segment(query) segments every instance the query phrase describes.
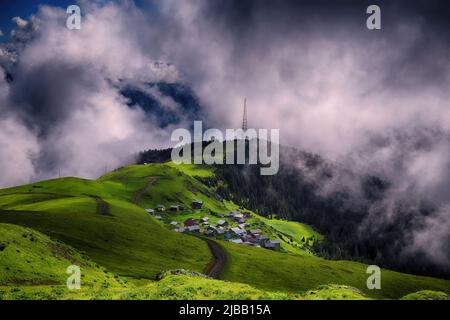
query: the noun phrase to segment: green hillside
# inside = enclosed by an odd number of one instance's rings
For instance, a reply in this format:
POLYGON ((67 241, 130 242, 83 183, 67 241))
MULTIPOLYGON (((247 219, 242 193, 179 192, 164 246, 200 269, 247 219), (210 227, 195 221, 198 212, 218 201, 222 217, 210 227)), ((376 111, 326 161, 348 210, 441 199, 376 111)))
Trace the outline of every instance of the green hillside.
MULTIPOLYGON (((79 196, 85 191, 96 196, 108 196, 103 185, 99 183, 98 192, 95 188, 96 182, 69 178, 43 182, 39 184, 41 192, 53 193, 55 199, 40 201, 40 193, 36 202, 13 206, 9 206, 11 196, 7 196, 8 200, 8 205, 6 209, 2 207, 4 197, 0 195, 0 222, 7 222, 32 228, 70 245, 75 248, 84 251, 94 261, 114 272, 135 277, 151 278, 161 271, 166 269, 181 268, 202 271, 211 258, 211 254, 203 241, 181 234, 176 234, 164 228, 141 208, 129 202, 108 198, 104 198, 109 207, 109 215, 103 215, 98 212, 98 204, 94 198, 87 196, 79 196), (67 195, 69 191, 65 189, 66 182, 74 188, 73 197, 60 198, 59 190, 67 195)), ((26 187, 10 189, 6 192, 22 192, 26 187)))
POLYGON ((13 283, 27 285, 61 284, 65 283, 68 276, 66 272, 68 266, 75 264, 83 267, 83 283, 89 285, 106 280, 110 282, 114 283, 114 279, 109 279, 110 277, 105 274, 103 269, 94 264, 75 250, 62 243, 53 241, 43 234, 32 229, 22 227, 8 224, 0 224, 0 242, 4 247, 0 253, 0 285, 4 285, 13 283))
POLYGON ((0 300, 5 299, 57 299, 62 295, 69 294, 74 298, 93 298, 102 294, 106 290, 122 290, 128 286, 127 281, 118 277, 97 264, 91 261, 87 257, 76 250, 58 241, 54 241, 45 235, 32 229, 8 224, 0 224, 0 300), (79 291, 69 291, 65 285, 68 277, 67 268, 72 265, 78 265, 81 270, 81 285, 83 289, 79 291))
POLYGON ((443 292, 439 292, 427 290, 423 290, 418 292, 409 294, 401 298, 403 299, 400 300, 449 300, 450 298, 450 297, 447 293, 443 292))
POLYGON ((411 275, 386 270, 382 270, 381 278, 382 284, 381 290, 368 290, 366 284, 368 274, 366 274, 367 265, 350 261, 332 261, 313 256, 304 256, 288 253, 280 253, 258 248, 248 247, 222 242, 231 257, 231 262, 223 275, 224 279, 252 284, 253 286, 267 290, 297 292, 303 292, 325 284, 337 284, 350 286, 358 289, 373 298, 386 299, 397 299, 409 293, 418 291, 428 287, 430 290, 450 292, 450 281, 411 275))
MULTIPOLYGON (((234 244, 218 239, 227 252, 230 260, 220 278, 240 285, 229 289, 222 283, 224 292, 208 297, 223 298, 242 290, 243 297, 265 297, 271 292, 275 298, 311 298, 317 294, 308 291, 320 290, 322 299, 341 298, 381 298, 398 299, 408 294, 423 290, 441 291, 450 294, 450 281, 404 274, 382 270, 382 290, 366 290, 366 266, 360 263, 345 261, 330 261, 314 256, 309 249, 313 242, 322 240, 322 236, 310 227, 300 223, 263 218, 228 201, 223 201, 217 196, 214 188, 205 183, 205 179, 214 178, 214 172, 206 166, 178 166, 167 164, 136 165, 118 169, 96 180, 65 178, 44 181, 22 186, 0 190, 0 222, 26 227, 42 237, 47 236, 77 251, 87 260, 117 275, 121 281, 144 279, 144 285, 130 289, 129 284, 115 291, 96 292, 95 297, 112 298, 168 298, 163 292, 175 281, 177 288, 175 296, 183 296, 183 289, 192 291, 194 282, 183 276, 149 283, 161 271, 181 268, 202 273, 213 257, 205 242, 200 238, 171 231, 170 221, 182 222, 189 218, 209 217, 212 222, 227 218, 220 218, 219 214, 239 209, 251 216, 247 221, 251 228, 259 228, 271 238, 280 240, 282 248, 280 252, 238 244, 234 244), (182 212, 163 212, 159 221, 147 213, 143 208, 154 208, 158 203, 168 207, 173 204, 179 204, 189 208, 192 200, 204 200, 204 207, 199 210, 188 209, 182 212)), ((11 266, 0 274, 0 283, 15 285, 12 269, 20 270, 25 266, 11 266)), ((44 283, 59 272, 48 267, 43 275, 35 274, 34 283, 44 283)), ((207 298, 209 288, 215 286, 205 282, 205 291, 200 291, 192 297, 207 298)), ((91 294, 80 294, 74 297, 72 293, 63 297, 72 298, 94 298, 91 294)), ((40 292, 37 287, 26 287, 27 293, 40 292)), ((29 252, 44 248, 32 247, 29 252)), ((53 265, 50 260, 44 264, 53 265)))

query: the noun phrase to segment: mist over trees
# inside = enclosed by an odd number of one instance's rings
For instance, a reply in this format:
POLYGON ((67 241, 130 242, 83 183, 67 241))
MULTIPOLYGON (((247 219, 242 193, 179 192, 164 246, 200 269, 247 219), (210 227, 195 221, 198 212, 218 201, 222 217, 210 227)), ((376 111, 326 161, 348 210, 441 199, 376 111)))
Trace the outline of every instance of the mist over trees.
MULTIPOLYGON (((386 209, 383 204, 391 187, 390 180, 371 175, 360 176, 327 161, 317 155, 282 146, 280 150, 280 169, 277 175, 269 176, 260 176, 260 165, 215 165, 216 174, 214 178, 202 179, 203 182, 216 188, 216 193, 224 199, 230 200, 263 216, 269 217, 274 214, 280 218, 307 223, 313 226, 325 236, 325 240, 314 244, 313 250, 321 256, 330 259, 346 259, 370 263, 404 272, 450 278, 449 268, 432 260, 417 250, 411 250, 412 234, 422 228, 427 218, 434 215, 437 209, 434 204, 424 199, 419 201, 420 205, 418 209, 399 199, 392 209, 396 214, 391 217, 390 221, 380 220, 385 214, 386 209), (353 185, 335 184, 335 180, 342 178, 342 169, 353 178, 353 185)), ((170 149, 140 152, 137 163, 170 161, 170 149)))

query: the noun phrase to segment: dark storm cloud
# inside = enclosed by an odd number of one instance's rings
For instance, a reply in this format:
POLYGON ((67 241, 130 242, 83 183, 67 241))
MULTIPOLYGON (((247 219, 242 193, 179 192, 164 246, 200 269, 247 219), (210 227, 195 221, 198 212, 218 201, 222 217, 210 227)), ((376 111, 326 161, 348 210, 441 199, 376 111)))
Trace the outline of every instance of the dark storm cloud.
MULTIPOLYGON (((411 43, 407 51, 402 51, 402 55, 390 62, 383 82, 399 89, 409 89, 412 85, 423 86, 432 81, 433 85, 448 81, 448 70, 442 66, 450 56, 449 46, 450 36, 450 2, 441 0, 421 1, 329 1, 325 0, 307 1, 286 0, 282 1, 266 0, 251 0, 245 1, 232 0, 228 1, 210 1, 205 3, 202 13, 210 28, 217 28, 220 36, 229 37, 233 42, 235 59, 242 59, 245 54, 254 54, 255 47, 263 51, 279 42, 305 40, 301 35, 307 35, 320 37, 324 35, 359 39, 362 45, 370 47, 372 42, 388 42, 392 48, 402 44, 402 37, 408 36, 399 32, 398 27, 418 26, 425 31, 411 43), (382 14, 382 31, 373 32, 365 28, 367 16, 365 12, 367 7, 373 4, 380 5, 382 14)), ((377 55, 376 47, 372 54, 377 55)), ((370 68, 370 59, 367 64, 370 68)))
POLYGON ((82 94, 86 94, 85 88, 89 88, 93 91, 98 90, 98 85, 101 81, 97 74, 90 72, 85 66, 77 65, 71 65, 64 62, 52 61, 48 61, 34 67, 30 67, 29 70, 18 70, 14 73, 17 75, 11 88, 11 98, 14 104, 19 106, 17 112, 22 120, 26 123, 28 127, 33 128, 40 134, 45 135, 48 131, 62 123, 67 119, 78 109, 83 107, 81 100, 83 98, 82 94))
MULTIPOLYGON (((410 19, 414 22, 420 22, 415 20, 420 19, 438 30, 445 31, 450 24, 449 18, 450 14, 450 4, 444 0, 398 0, 394 1, 388 0, 380 1, 364 0, 360 1, 350 0, 331 1, 327 0, 285 0, 281 1, 271 0, 248 0, 244 1, 234 0, 227 1, 210 1, 206 3, 202 12, 213 23, 219 23, 237 36, 241 35, 243 31, 254 25, 255 21, 265 18, 265 24, 272 26, 283 26, 292 30, 292 28, 313 21, 316 27, 327 28, 331 26, 330 32, 336 27, 365 23, 365 16, 361 15, 369 5, 379 5, 382 10, 384 25, 389 28, 398 23, 399 20, 410 19)), ((442 36, 449 37, 448 33, 442 36)))

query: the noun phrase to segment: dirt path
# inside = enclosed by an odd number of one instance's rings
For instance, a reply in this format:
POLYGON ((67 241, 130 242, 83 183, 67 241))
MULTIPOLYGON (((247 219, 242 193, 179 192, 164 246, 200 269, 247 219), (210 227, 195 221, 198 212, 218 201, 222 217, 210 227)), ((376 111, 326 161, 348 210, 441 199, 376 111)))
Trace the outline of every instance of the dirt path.
POLYGON ((100 215, 105 216, 111 216, 110 212, 109 211, 109 205, 106 201, 99 197, 92 197, 96 200, 97 204, 97 211, 100 215))
POLYGON ((216 242, 212 240, 203 238, 203 239, 207 244, 212 253, 214 258, 206 268, 204 272, 209 277, 217 279, 222 273, 228 261, 228 256, 224 248, 216 242))
POLYGON ((139 203, 142 196, 149 191, 153 184, 154 185, 157 181, 158 179, 155 177, 150 177, 149 176, 148 181, 144 188, 143 188, 136 192, 136 193, 133 198, 133 202, 134 204, 138 204, 139 203))

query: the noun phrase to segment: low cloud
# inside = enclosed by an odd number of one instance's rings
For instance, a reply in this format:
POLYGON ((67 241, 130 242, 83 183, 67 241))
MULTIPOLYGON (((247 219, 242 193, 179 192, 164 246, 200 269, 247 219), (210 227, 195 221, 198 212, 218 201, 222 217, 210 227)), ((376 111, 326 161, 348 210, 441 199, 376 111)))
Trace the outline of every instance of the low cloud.
POLYGON ((411 245, 407 247, 407 251, 411 251, 414 253, 418 251, 445 268, 450 268, 450 252, 448 246, 450 242, 450 206, 446 206, 441 208, 433 217, 429 217, 425 219, 425 224, 423 229, 412 234, 412 240, 411 245))
POLYGON ((2 171, 0 185, 5 186, 9 186, 21 183, 28 183, 31 177, 35 175, 35 169, 31 160, 39 151, 39 145, 36 137, 32 131, 18 121, 16 117, 7 110, 8 104, 8 87, 4 81, 0 79, 0 148, 3 152, 0 152, 0 164, 2 171))

